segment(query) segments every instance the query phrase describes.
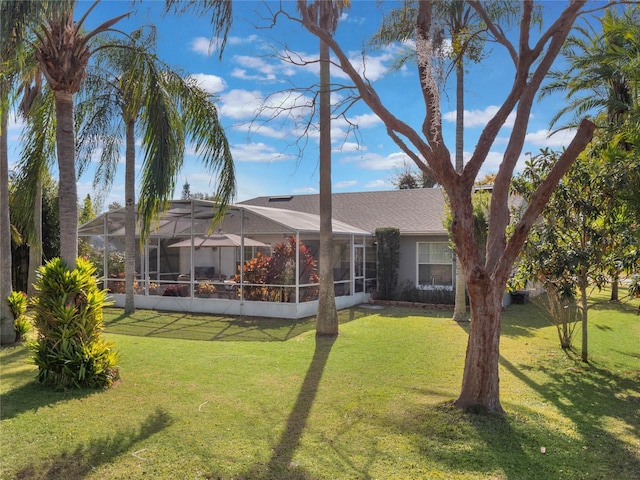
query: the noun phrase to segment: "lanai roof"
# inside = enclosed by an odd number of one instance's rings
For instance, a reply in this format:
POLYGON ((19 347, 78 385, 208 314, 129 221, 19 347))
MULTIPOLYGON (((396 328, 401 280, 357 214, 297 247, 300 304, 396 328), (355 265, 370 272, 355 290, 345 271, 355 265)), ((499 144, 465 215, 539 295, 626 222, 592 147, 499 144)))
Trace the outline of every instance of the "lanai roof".
MULTIPOLYGON (((214 228, 235 234, 242 231, 247 235, 296 232, 303 233, 318 233, 320 223, 318 214, 267 207, 248 205, 234 205, 229 208, 223 221, 214 228)), ((160 214, 158 220, 152 224, 151 236, 188 235, 192 233, 197 235, 210 233, 213 228, 212 221, 218 208, 215 202, 203 200, 175 200, 170 202, 169 207, 166 212, 160 214)), ((125 209, 121 208, 104 213, 79 227, 79 235, 100 235, 105 233, 116 236, 124 234, 125 209)), ((370 235, 370 231, 333 219, 333 233, 337 235, 370 235)))

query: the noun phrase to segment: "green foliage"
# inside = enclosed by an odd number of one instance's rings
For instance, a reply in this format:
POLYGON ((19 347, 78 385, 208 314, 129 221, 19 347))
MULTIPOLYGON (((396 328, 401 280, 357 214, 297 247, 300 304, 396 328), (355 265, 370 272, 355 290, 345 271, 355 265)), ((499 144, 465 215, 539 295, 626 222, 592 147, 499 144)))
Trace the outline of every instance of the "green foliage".
POLYGON ((18 291, 12 291, 7 300, 9 304, 14 320, 18 319, 26 313, 27 305, 27 297, 26 293, 18 291))
POLYGON ((79 224, 83 224, 91 220, 96 216, 92 201, 90 194, 87 194, 80 210, 79 219, 79 224))
POLYGON ((455 293, 452 289, 442 288, 435 288, 425 289, 417 288, 412 281, 407 281, 402 284, 399 292, 396 297, 398 300, 402 301, 429 304, 438 304, 453 305, 455 302, 455 293))
POLYGON ((375 234, 377 245, 377 283, 378 287, 377 294, 377 298, 384 300, 392 300, 397 290, 398 278, 398 270, 400 259, 400 231, 396 228, 377 228, 375 234))
MULTIPOLYGON (((637 244, 638 226, 627 221, 624 204, 620 203, 616 191, 621 185, 622 175, 606 160, 596 157, 601 150, 592 146, 585 157, 578 160, 560 182, 544 211, 539 222, 534 226, 522 252, 519 273, 525 279, 537 279, 546 285, 551 284, 564 293, 574 292, 579 285, 590 281, 601 287, 608 279, 613 278, 622 270, 632 270, 637 261, 637 244)), ((514 181, 515 191, 527 199, 552 167, 560 153, 545 150, 527 162, 524 172, 514 181)))
POLYGON ((38 280, 35 286, 38 293, 32 301, 34 309, 34 324, 38 332, 37 340, 33 345, 33 359, 39 370, 37 378, 40 383, 56 389, 79 388, 97 388, 110 386, 119 376, 117 365, 119 354, 113 349, 113 343, 105 341, 101 338, 103 330, 103 308, 106 304, 106 291, 98 288, 95 276, 95 269, 89 261, 79 258, 76 269, 70 270, 62 260, 55 258, 39 268, 38 280))
POLYGON ((27 296, 24 292, 16 291, 12 291, 12 292, 7 299, 14 319, 14 329, 16 333, 16 341, 21 341, 31 329, 31 324, 25 314, 27 309, 27 296))
MULTIPOLYGON (((259 251, 255 257, 245 262, 243 269, 244 283, 253 284, 244 287, 244 299, 249 300, 257 300, 283 302, 295 301, 296 267, 296 242, 295 237, 290 237, 287 241, 274 245, 271 256, 264 256, 259 251), (285 285, 288 287, 278 287, 272 285, 285 285)), ((307 247, 301 241, 298 247, 299 281, 299 285, 317 284, 319 279, 316 261, 307 247)), ((317 298, 318 292, 317 286, 308 288, 300 289, 301 301, 308 301, 317 298)), ((240 282, 240 275, 236 275, 236 281, 240 282)))

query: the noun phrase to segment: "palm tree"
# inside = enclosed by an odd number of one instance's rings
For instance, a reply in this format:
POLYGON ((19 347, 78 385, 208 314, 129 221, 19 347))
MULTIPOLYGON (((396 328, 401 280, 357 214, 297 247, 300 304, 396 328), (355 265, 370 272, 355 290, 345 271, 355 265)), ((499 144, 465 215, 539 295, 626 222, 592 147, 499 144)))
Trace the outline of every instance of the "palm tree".
MULTIPOLYGON (((331 102, 330 63, 329 46, 320 39, 319 46, 320 73, 319 114, 320 129, 319 146, 320 169, 319 196, 320 220, 319 287, 318 310, 316 324, 316 335, 338 336, 338 319, 335 301, 333 265, 332 202, 331 177, 331 102)), ((309 5, 305 0, 298 0, 298 9, 302 14, 303 22, 312 22, 331 35, 335 33, 340 15, 350 4, 350 0, 334 1, 315 1, 309 5)))
POLYGON ((2 60, 2 73, 0 80, 0 236, 0 343, 11 343, 15 337, 11 313, 6 299, 12 291, 11 270, 11 245, 8 176, 8 142, 7 131, 10 105, 9 96, 15 87, 15 83, 24 65, 24 48, 30 28, 36 25, 41 15, 46 15, 65 7, 67 2, 50 2, 46 1, 36 2, 27 2, 20 0, 3 0, 0 4, 0 56, 2 60))
POLYGON ((102 146, 102 159, 98 174, 108 186, 112 182, 119 155, 119 141, 125 137, 125 313, 134 312, 135 236, 136 219, 135 202, 135 134, 141 134, 144 152, 141 186, 141 196, 138 209, 143 239, 148 235, 151 222, 160 209, 165 206, 173 192, 178 174, 183 162, 185 138, 192 140, 204 164, 218 181, 215 197, 220 206, 217 218, 221 218, 223 212, 235 194, 235 172, 229 146, 218 117, 216 107, 210 96, 191 78, 184 78, 164 64, 155 55, 155 29, 151 28, 145 33, 143 29, 133 32, 127 40, 107 39, 108 48, 101 50, 96 56, 96 69, 101 75, 87 77, 87 88, 83 93, 87 100, 79 105, 86 120, 80 132, 81 142, 79 146, 84 158, 90 158, 94 147, 102 146))
POLYGON ((59 195, 61 258, 71 269, 75 268, 78 249, 77 225, 78 220, 75 160, 74 94, 78 91, 85 77, 87 64, 92 53, 89 42, 96 35, 107 30, 128 14, 121 15, 105 22, 89 33, 84 34, 81 30, 84 21, 97 3, 96 1, 87 11, 80 21, 74 24, 72 4, 46 21, 36 33, 38 40, 35 46, 36 57, 49 86, 54 93, 56 116, 56 140, 59 174, 59 195))

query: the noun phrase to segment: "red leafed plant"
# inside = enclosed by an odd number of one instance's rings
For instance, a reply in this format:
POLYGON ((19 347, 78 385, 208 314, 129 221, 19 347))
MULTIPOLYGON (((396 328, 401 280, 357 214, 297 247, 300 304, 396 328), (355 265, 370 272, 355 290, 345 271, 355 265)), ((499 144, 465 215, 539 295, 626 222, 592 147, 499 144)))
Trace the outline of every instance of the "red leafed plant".
MULTIPOLYGON (((245 263, 243 268, 245 284, 253 284, 244 287, 244 295, 247 300, 277 301, 284 302, 295 301, 296 267, 296 242, 295 237, 289 237, 286 241, 273 246, 271 256, 266 256, 259 253, 253 258, 245 263), (277 287, 272 285, 284 285, 284 287, 277 287)), ((299 284, 315 284, 319 282, 317 263, 306 246, 300 241, 299 248, 299 284)), ((301 301, 307 301, 317 297, 317 287, 301 289, 301 301)), ((236 275, 236 281, 240 281, 240 275, 236 275)))

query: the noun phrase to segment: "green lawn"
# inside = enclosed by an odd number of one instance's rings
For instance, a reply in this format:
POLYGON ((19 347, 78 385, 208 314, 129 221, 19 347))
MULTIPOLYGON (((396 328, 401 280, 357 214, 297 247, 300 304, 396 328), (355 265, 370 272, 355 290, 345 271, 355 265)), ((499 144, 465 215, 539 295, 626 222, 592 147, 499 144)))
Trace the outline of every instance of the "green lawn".
POLYGON ((315 338, 313 320, 295 321, 225 318, 141 311, 128 318, 118 309, 106 310, 107 333, 121 352, 121 382, 107 391, 49 392, 34 383, 35 370, 24 347, 2 348, 0 478, 5 479, 426 479, 640 479, 640 318, 635 313, 637 303, 622 307, 601 302, 593 309, 590 328, 592 362, 586 365, 566 355, 558 346, 556 332, 533 304, 510 306, 503 315, 501 390, 505 417, 464 413, 451 406, 460 388, 467 333, 465 326, 450 321, 450 313, 387 307, 381 309, 359 308, 341 311, 340 336, 334 341, 315 338))

